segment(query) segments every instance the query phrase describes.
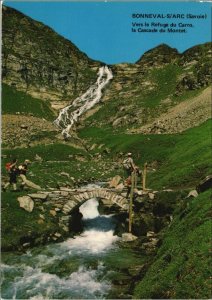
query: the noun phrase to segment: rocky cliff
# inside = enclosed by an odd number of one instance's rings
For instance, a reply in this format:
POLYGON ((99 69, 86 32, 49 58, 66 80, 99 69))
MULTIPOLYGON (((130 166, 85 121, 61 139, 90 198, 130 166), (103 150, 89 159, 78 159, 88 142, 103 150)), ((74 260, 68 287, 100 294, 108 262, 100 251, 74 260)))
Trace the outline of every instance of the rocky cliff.
POLYGON ((39 22, 38 22, 11 8, 3 6, 2 27, 2 54, 3 58, 2 71, 2 78, 4 83, 14 87, 18 90, 24 91, 34 97, 52 101, 53 107, 57 108, 57 105, 61 106, 60 102, 67 102, 76 97, 83 92, 96 80, 98 67, 100 63, 91 60, 72 43, 59 35, 50 28, 39 22))

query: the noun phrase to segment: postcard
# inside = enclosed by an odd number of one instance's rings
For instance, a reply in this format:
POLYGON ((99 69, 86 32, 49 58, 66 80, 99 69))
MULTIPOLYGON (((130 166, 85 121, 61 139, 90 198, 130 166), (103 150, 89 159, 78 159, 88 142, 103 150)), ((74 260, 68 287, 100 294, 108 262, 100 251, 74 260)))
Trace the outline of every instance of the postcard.
POLYGON ((175 1, 8 1, 1 4, 2 21, 1 130, 1 252, 2 274, 1 293, 2 299, 210 299, 210 246, 211 242, 210 199, 212 184, 211 155, 211 2, 175 1))

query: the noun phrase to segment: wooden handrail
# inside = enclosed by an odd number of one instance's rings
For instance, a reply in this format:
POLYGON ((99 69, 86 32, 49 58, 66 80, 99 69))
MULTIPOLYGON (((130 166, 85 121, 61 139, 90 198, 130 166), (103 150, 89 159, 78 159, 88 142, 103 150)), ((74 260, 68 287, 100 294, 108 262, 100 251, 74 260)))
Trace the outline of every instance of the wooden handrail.
POLYGON ((129 233, 131 233, 132 229, 132 224, 133 208, 133 199, 134 193, 135 183, 137 180, 137 176, 135 171, 134 170, 131 174, 131 183, 130 198, 129 213, 129 233))

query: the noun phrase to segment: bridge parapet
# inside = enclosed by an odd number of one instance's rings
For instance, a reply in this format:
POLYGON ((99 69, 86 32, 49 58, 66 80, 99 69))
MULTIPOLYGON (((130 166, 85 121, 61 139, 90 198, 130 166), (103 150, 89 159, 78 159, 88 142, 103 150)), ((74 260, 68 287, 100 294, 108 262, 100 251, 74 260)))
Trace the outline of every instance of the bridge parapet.
POLYGON ((76 209, 89 199, 94 198, 107 199, 112 205, 114 204, 120 207, 121 210, 126 211, 130 208, 129 207, 128 200, 122 195, 120 190, 113 189, 107 188, 92 188, 76 189, 62 188, 59 190, 43 191, 38 193, 30 194, 29 195, 33 200, 37 200, 48 201, 56 206, 60 206, 61 209, 64 214, 69 214, 75 209, 76 209))
POLYGON ((92 198, 97 198, 106 199, 112 202, 111 203, 111 204, 115 204, 119 206, 121 210, 126 211, 129 209, 129 205, 127 199, 119 194, 119 192, 112 191, 112 193, 110 189, 104 189, 101 188, 97 189, 89 190, 81 192, 83 191, 79 190, 76 194, 72 194, 71 199, 64 205, 63 210, 64 213, 67 214, 71 213, 71 211, 78 207, 88 200, 92 198))

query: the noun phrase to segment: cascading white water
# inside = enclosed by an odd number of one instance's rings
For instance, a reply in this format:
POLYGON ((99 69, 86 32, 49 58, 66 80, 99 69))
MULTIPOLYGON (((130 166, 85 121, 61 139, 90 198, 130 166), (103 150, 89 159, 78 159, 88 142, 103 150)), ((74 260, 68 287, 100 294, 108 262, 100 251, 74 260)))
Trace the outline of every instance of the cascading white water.
POLYGON ((72 104, 66 107, 61 110, 58 117, 54 122, 58 127, 62 129, 62 134, 66 137, 70 136, 69 134, 70 130, 72 127, 76 122, 80 116, 90 109, 101 100, 103 90, 108 83, 113 77, 111 70, 106 66, 104 66, 99 69, 98 76, 96 83, 91 86, 83 95, 75 99, 72 104))
POLYGON ((75 239, 69 239, 61 245, 69 249, 70 253, 77 250, 78 252, 85 253, 96 254, 101 253, 108 250, 112 247, 114 242, 118 240, 118 237, 113 235, 114 231, 113 224, 112 225, 111 215, 106 215, 100 216, 97 208, 98 206, 98 201, 95 199, 91 199, 81 206, 80 210, 83 215, 83 219, 85 224, 85 229, 83 233, 75 239))
POLYGON ((81 206, 80 210, 83 215, 83 220, 85 229, 83 233, 62 243, 48 246, 42 248, 37 251, 30 251, 26 254, 13 258, 12 265, 6 264, 2 265, 3 274, 2 297, 5 299, 84 299, 104 298, 110 289, 110 282, 104 277, 107 272, 104 263, 104 258, 111 249, 118 249, 114 242, 120 238, 113 235, 115 224, 111 216, 105 215, 99 215, 98 209, 98 201, 95 199, 90 199, 81 206))

